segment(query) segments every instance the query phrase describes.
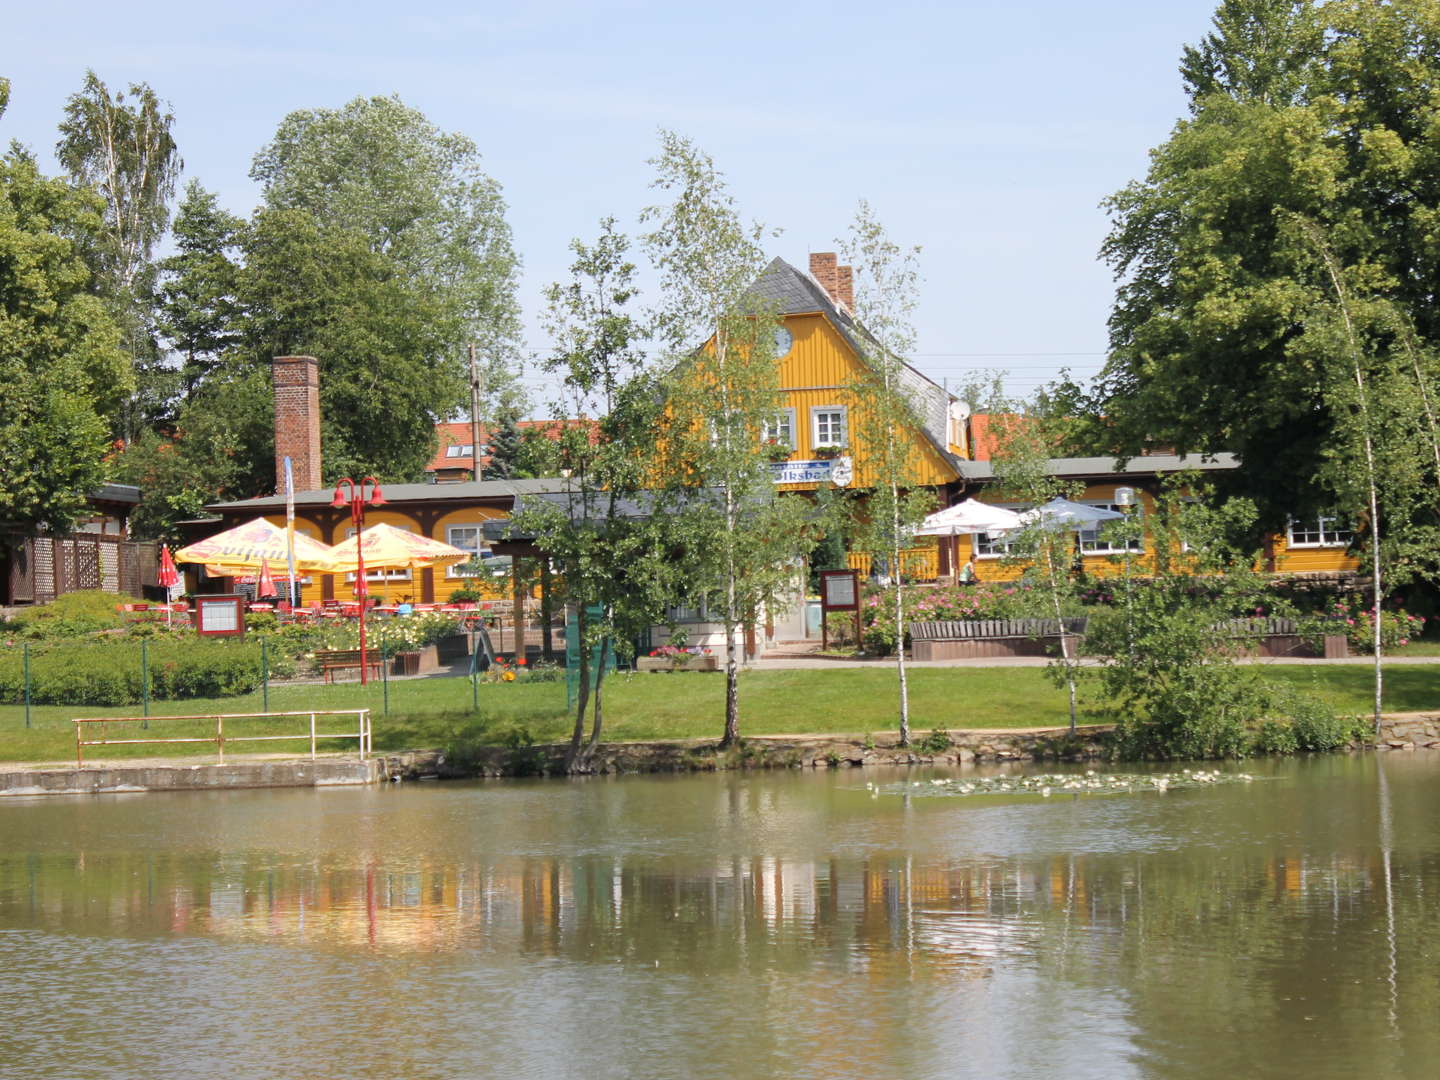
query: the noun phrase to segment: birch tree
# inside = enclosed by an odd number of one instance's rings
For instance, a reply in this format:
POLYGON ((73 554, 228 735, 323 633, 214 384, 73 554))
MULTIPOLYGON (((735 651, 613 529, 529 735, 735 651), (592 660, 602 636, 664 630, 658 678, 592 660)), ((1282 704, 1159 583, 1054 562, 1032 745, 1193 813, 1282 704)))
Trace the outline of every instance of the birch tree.
POLYGON ((683 522, 683 544, 694 588, 718 609, 726 640, 726 702, 723 747, 739 739, 739 675, 742 631, 794 585, 799 559, 811 542, 808 505, 803 499, 776 498, 760 434, 780 408, 778 368, 774 352, 775 311, 749 291, 765 266, 762 226, 744 222, 714 161, 685 137, 664 130, 653 186, 672 201, 646 208, 641 220, 651 226, 643 242, 659 273, 662 297, 656 325, 670 355, 666 425, 654 460, 677 519, 683 522))
POLYGON ((628 259, 629 240, 607 218, 595 243, 574 242, 570 282, 549 287, 546 327, 556 349, 543 363, 546 370, 561 378, 561 395, 556 404, 557 438, 543 442, 550 473, 565 476, 563 507, 545 502, 516 516, 520 527, 534 529, 538 548, 555 561, 564 579, 564 596, 574 605, 579 646, 579 690, 565 766, 569 773, 587 773, 603 732, 603 695, 606 666, 617 650, 627 650, 631 639, 663 617, 672 567, 664 519, 650 512, 645 485, 659 402, 645 370, 644 329, 629 310, 635 297, 634 266, 628 259), (587 707, 591 715, 588 740, 585 733, 587 707))
POLYGON ((851 443, 859 483, 868 487, 865 511, 856 523, 853 547, 888 562, 892 581, 891 596, 896 624, 896 661, 900 745, 910 744, 910 718, 904 640, 905 556, 915 548, 914 531, 936 502, 932 493, 920 487, 915 441, 921 425, 905 383, 905 357, 914 352, 915 334, 912 320, 917 301, 919 247, 904 249, 891 240, 867 201, 860 201, 847 236, 837 241, 844 261, 853 267, 855 287, 855 314, 860 324, 861 373, 850 391, 853 432, 851 443))
POLYGON ((55 156, 76 182, 99 193, 103 205, 101 229, 87 237, 86 254, 94 270, 96 288, 111 304, 135 369, 137 393, 121 414, 120 433, 131 440, 143 426, 165 412, 175 391, 173 373, 164 365, 153 331, 154 248, 166 232, 176 186, 183 164, 171 132, 174 116, 146 83, 135 83, 114 95, 93 70, 87 70, 81 90, 68 99, 55 156))

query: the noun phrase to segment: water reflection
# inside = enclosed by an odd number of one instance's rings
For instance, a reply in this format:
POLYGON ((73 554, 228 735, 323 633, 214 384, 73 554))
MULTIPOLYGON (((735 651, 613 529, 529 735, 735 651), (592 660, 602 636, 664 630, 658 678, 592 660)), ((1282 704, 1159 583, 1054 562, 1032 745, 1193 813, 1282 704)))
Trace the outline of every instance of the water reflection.
MULTIPOLYGON (((45 960, 80 942, 79 955, 117 957, 191 942, 252 959, 258 986, 289 972, 311 991, 342 978, 364 1011, 404 1017, 443 1000, 453 1022, 483 1022, 502 1041, 583 1048, 616 1075, 1027 1075, 1064 1060, 1071 1075, 1406 1075, 1406 1064, 1440 1052, 1432 1021, 1440 1001, 1430 931, 1440 913, 1440 854, 1428 824, 1437 809, 1436 766, 1413 759, 1296 762, 1263 785, 1069 802, 874 799, 846 777, 697 778, 669 781, 111 800, 1 807, 9 838, 0 860, 0 962, 44 997, 45 960), (684 1060, 685 1070, 651 1069, 636 1040, 684 1060), (555 994, 583 1010, 552 1014, 555 994), (745 1024, 745 1040, 724 1037, 730 1023, 745 1024), (696 1018, 729 1017, 716 1032, 696 1018)), ((566 1075, 536 1051, 519 1050, 506 1075, 566 1075)), ((0 1048, 36 1064, 25 1037, 0 1035, 0 1048)), ((345 1073, 367 1072, 362 1037, 345 1073)))

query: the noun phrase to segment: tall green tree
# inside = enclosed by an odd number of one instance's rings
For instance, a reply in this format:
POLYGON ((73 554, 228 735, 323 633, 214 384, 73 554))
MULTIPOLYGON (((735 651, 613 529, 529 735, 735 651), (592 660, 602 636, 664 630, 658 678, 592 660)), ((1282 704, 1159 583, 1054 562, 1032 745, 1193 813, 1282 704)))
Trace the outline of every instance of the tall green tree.
MULTIPOLYGON (((404 319, 407 307, 422 313, 428 329, 424 339, 399 354, 412 381, 428 388, 438 418, 468 404, 463 363, 470 343, 476 343, 485 366, 484 385, 491 401, 510 403, 516 394, 519 324, 515 292, 519 269, 499 185, 481 170, 477 146, 464 135, 444 132, 396 97, 360 97, 337 109, 299 110, 284 118, 273 140, 256 155, 250 176, 263 186, 266 213, 281 213, 269 229, 304 222, 330 244, 342 233, 369 249, 390 285, 389 299, 404 319)), ((328 307, 339 283, 315 298, 318 308, 328 307)), ((351 299, 337 294, 332 302, 345 307, 351 299)), ((417 451, 411 472, 424 467, 417 451)))
POLYGON ((176 184, 183 164, 171 132, 174 117, 146 83, 137 83, 113 94, 92 70, 87 70, 81 90, 67 100, 56 157, 76 182, 96 190, 103 201, 102 228, 85 238, 85 251, 93 267, 95 287, 111 304, 135 368, 137 394, 121 415, 120 434, 129 439, 166 411, 175 389, 173 373, 164 362, 154 337, 154 246, 165 235, 176 184))
POLYGON ((650 626, 662 620, 675 583, 667 517, 654 512, 654 494, 645 490, 656 423, 664 405, 645 369, 644 330, 630 310, 636 294, 628 241, 607 218, 595 243, 574 242, 570 282, 549 287, 546 326, 556 347, 543 366, 561 379, 562 397, 556 404, 557 438, 543 443, 550 472, 566 475, 563 505, 548 502, 518 516, 521 526, 535 529, 538 546, 558 565, 575 617, 579 645, 579 691, 566 765, 569 772, 587 772, 603 732, 603 690, 607 662, 650 626), (593 437, 589 424, 563 424, 563 420, 598 418, 598 434, 593 437), (587 708, 590 713, 590 736, 585 735, 587 708))
POLYGON ((326 479, 369 473, 388 481, 417 481, 434 450, 436 420, 451 413, 468 392, 442 295, 425 289, 398 268, 359 231, 322 223, 303 211, 264 209, 256 215, 247 237, 240 291, 245 310, 243 351, 251 367, 268 371, 271 356, 308 353, 321 359, 322 452, 326 479))
POLYGON ((518 476, 521 468, 522 436, 517 417, 513 410, 505 410, 499 418, 490 439, 490 460, 485 472, 489 478, 506 479, 518 476))
MULTIPOLYGON (((1186 54, 1183 66, 1192 112, 1153 153, 1149 174, 1108 201, 1115 224, 1103 250, 1121 280, 1110 322, 1112 352, 1091 411, 1116 450, 1131 452, 1155 443, 1198 452, 1233 450, 1241 456, 1246 484, 1259 503, 1261 527, 1281 527, 1287 513, 1310 513, 1330 507, 1339 495, 1323 462, 1342 437, 1327 374, 1301 354, 1309 322, 1334 310, 1330 276, 1291 223, 1303 218, 1321 229, 1336 262, 1363 277, 1362 295, 1392 305, 1395 340, 1409 339, 1414 357, 1433 357, 1440 330, 1433 289, 1440 267, 1440 131, 1433 122, 1433 103, 1440 92, 1440 5, 1433 0, 1294 2, 1226 0, 1216 13, 1215 32, 1186 54)), ((1435 398, 1432 369, 1411 398, 1435 398)))
POLYGON ((683 546, 694 565, 693 578, 724 626, 727 652, 724 747, 739 739, 739 674, 742 630, 795 585, 798 560, 814 541, 805 500, 776 498, 760 434, 780 409, 779 374, 774 351, 775 312, 749 290, 764 268, 763 227, 745 222, 712 159, 685 137, 664 130, 653 186, 672 200, 646 208, 641 219, 652 226, 643 243, 659 273, 662 298, 657 328, 671 355, 666 424, 655 460, 687 533, 683 546))
POLYGON ((181 357, 181 391, 188 398, 221 360, 223 355, 239 343, 242 313, 239 297, 240 272, 239 252, 245 238, 246 222, 221 207, 216 196, 193 180, 188 183, 174 221, 173 236, 176 253, 160 261, 158 327, 167 345, 181 357))
POLYGON ((120 346, 120 334, 109 308, 91 292, 92 274, 80 251, 79 238, 94 237, 102 230, 101 200, 61 179, 44 178, 31 155, 14 146, 0 160, 0 461, 4 462, 5 483, 0 486, 0 520, 25 526, 65 530, 85 505, 85 497, 105 480, 109 422, 133 389, 133 373, 120 346))
POLYGON ((854 268, 855 314, 864 332, 857 336, 861 350, 861 375, 850 393, 855 432, 850 441, 860 481, 868 487, 867 511, 856 523, 853 546, 889 563, 893 583, 887 602, 893 603, 897 633, 896 659, 900 745, 910 745, 910 727, 908 688, 904 644, 904 557, 915 545, 914 531, 936 503, 933 494, 920 486, 914 442, 921 427, 906 379, 905 356, 913 353, 915 345, 913 318, 919 285, 918 247, 904 249, 894 242, 867 202, 860 202, 847 237, 838 241, 844 260, 854 268))

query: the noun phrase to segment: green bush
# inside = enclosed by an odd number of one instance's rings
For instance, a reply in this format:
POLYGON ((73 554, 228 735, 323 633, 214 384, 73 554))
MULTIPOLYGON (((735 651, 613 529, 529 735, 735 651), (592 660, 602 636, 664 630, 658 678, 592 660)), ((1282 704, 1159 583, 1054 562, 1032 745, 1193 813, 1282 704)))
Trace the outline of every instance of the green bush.
MULTIPOLYGON (((141 644, 122 640, 83 643, 58 643, 31 650, 31 694, 35 704, 118 706, 141 702, 141 644)), ((158 640, 148 647, 150 694, 155 700, 235 696, 256 690, 262 683, 261 651, 258 642, 180 640, 158 640)), ((22 651, 12 647, 0 651, 0 701, 17 704, 23 701, 24 683, 22 651)))
POLYGON ((18 637, 31 640, 78 637, 98 631, 115 629, 125 625, 116 605, 144 602, 125 595, 97 590, 83 590, 62 595, 50 603, 21 610, 10 621, 6 629, 18 637))
POLYGON ((954 740, 948 731, 941 729, 936 729, 921 738, 915 743, 915 747, 919 752, 934 754, 943 753, 954 745, 954 740))

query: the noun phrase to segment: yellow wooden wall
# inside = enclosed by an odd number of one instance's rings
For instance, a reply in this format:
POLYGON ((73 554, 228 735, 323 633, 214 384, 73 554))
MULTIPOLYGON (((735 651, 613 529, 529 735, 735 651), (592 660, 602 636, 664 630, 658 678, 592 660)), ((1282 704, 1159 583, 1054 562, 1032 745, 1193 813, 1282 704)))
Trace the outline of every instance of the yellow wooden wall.
MULTIPOLYGON (((790 456, 795 460, 812 460, 815 456, 810 421, 810 408, 828 405, 846 406, 852 460, 857 470, 852 486, 858 488, 872 487, 875 479, 865 464, 865 447, 856 444, 863 434, 864 402, 858 401, 852 387, 862 375, 861 361, 829 320, 819 313, 785 316, 784 324, 794 339, 789 353, 780 360, 779 380, 785 407, 795 409, 796 452, 790 456)), ((904 432, 916 465, 915 483, 921 486, 938 486, 957 480, 956 473, 920 430, 904 432)), ((781 485, 779 491, 814 490, 817 484, 781 485)))
POLYGON ((1344 547, 1309 547, 1291 548, 1288 543, 1288 537, 1285 531, 1271 536, 1270 547, 1276 572, 1287 573, 1355 571, 1361 568, 1361 562, 1344 547))
MULTIPOLYGON (((1256 568, 1279 573, 1324 572, 1352 572, 1359 568, 1359 560, 1340 547, 1288 549, 1285 532, 1268 536, 1267 548, 1275 555, 1273 568, 1264 561, 1256 568)), ((976 561, 981 580, 1012 580, 1020 576, 1024 568, 1015 564, 1007 564, 1003 558, 981 556, 976 561)), ((1086 573, 1096 578, 1124 574, 1123 555, 1086 554, 1083 561, 1086 573)), ((1088 484, 1077 501, 1113 502, 1116 488, 1127 485, 1115 482, 1088 484)), ((1143 552, 1131 556, 1130 572, 1143 573, 1153 569, 1153 539, 1147 531, 1143 552)), ((956 538, 957 558, 956 567, 963 565, 971 553, 972 537, 968 534, 956 538)), ((1155 513, 1155 502, 1151 493, 1139 488, 1133 488, 1146 516, 1155 513)))

